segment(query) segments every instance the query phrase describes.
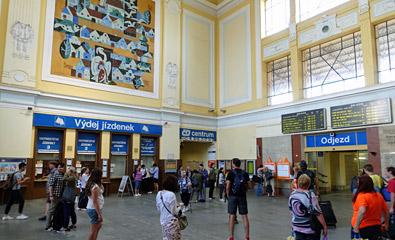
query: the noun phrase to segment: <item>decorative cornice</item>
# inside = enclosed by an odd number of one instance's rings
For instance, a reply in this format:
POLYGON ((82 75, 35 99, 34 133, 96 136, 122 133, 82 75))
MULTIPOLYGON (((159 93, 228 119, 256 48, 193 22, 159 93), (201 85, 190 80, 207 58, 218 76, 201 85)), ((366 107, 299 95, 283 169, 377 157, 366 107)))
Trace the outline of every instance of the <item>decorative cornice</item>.
POLYGON ((188 5, 204 12, 210 15, 215 17, 219 17, 221 16, 238 5, 245 1, 246 0, 225 0, 219 4, 217 5, 214 4, 206 0, 182 0, 182 2, 188 5))

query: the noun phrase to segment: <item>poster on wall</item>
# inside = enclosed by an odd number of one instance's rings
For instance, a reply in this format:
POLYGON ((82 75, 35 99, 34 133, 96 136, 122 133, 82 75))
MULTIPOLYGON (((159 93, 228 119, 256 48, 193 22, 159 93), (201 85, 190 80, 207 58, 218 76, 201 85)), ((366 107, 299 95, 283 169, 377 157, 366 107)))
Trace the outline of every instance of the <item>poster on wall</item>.
POLYGON ((111 146, 111 154, 114 155, 126 155, 128 151, 128 136, 126 135, 114 135, 116 134, 112 135, 111 146))
POLYGON ((107 87, 107 91, 113 91, 110 86, 153 93, 154 89, 154 63, 155 41, 155 0, 134 0, 130 1, 118 0, 58 0, 48 2, 48 9, 54 8, 52 32, 52 48, 50 74, 69 79, 74 82, 79 81, 85 86, 83 82, 88 82, 107 87))
POLYGON ((165 160, 165 173, 176 173, 177 171, 177 160, 165 160))
POLYGON ((47 130, 40 129, 38 130, 37 139, 37 152, 40 153, 60 153, 62 132, 61 131, 47 130))
POLYGON ((77 153, 80 154, 94 154, 96 153, 97 143, 97 134, 95 133, 86 133, 80 132, 82 133, 78 133, 77 148, 77 153))
POLYGON ((141 140, 141 155, 154 155, 155 153, 155 138, 150 138, 142 137, 141 140))

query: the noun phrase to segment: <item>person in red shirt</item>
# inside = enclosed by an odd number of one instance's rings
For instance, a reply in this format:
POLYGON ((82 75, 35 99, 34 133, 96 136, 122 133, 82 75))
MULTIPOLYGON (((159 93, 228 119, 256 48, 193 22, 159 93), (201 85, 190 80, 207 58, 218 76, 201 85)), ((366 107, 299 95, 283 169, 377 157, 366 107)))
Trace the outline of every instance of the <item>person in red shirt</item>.
POLYGON ((373 180, 367 175, 359 176, 358 182, 359 182, 357 190, 352 199, 354 213, 351 222, 353 228, 352 237, 353 238, 354 233, 359 233, 361 238, 365 239, 374 240, 378 239, 380 235, 382 227, 388 231, 389 215, 388 207, 381 194, 376 192, 374 188, 373 180), (384 213, 385 223, 382 225, 381 220, 382 213, 384 213))
POLYGON ((391 193, 390 204, 390 209, 389 213, 392 214, 394 214, 395 195, 395 168, 393 167, 387 167, 386 170, 385 174, 389 179, 387 187, 387 192, 391 193))

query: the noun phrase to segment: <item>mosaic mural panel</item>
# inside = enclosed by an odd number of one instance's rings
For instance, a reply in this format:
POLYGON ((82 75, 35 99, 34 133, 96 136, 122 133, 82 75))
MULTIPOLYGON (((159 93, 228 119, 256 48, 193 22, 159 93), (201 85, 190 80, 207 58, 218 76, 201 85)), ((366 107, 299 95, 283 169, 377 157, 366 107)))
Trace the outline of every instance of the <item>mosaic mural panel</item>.
POLYGON ((154 64, 155 18, 155 3, 151 0, 56 0, 54 24, 51 74, 74 78, 101 84, 112 85, 144 91, 153 92, 154 70, 154 64))

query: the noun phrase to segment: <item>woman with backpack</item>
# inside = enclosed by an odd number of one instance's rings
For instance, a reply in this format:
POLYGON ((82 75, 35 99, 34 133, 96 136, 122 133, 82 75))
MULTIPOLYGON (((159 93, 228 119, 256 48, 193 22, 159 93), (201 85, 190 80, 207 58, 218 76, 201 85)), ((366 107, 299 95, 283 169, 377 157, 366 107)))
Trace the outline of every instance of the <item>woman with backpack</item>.
POLYGON ((193 188, 190 197, 190 201, 194 200, 193 199, 194 192, 198 193, 197 194, 196 204, 199 200, 200 201, 199 197, 201 194, 202 190, 202 186, 203 178, 199 171, 196 170, 196 168, 193 172, 192 176, 192 180, 193 188))

